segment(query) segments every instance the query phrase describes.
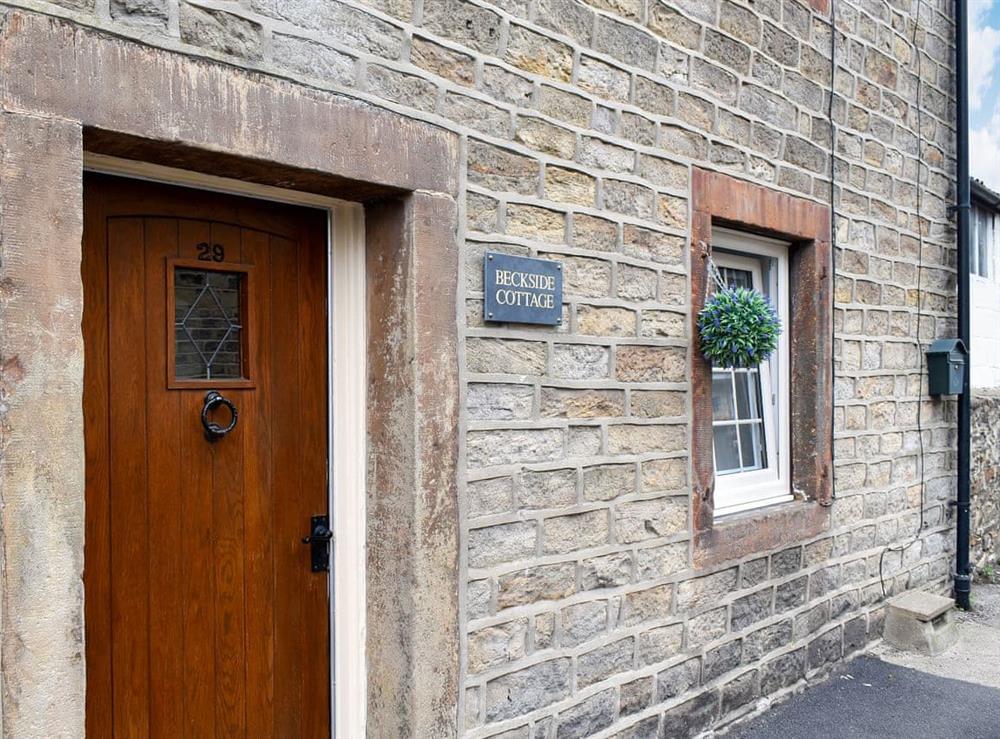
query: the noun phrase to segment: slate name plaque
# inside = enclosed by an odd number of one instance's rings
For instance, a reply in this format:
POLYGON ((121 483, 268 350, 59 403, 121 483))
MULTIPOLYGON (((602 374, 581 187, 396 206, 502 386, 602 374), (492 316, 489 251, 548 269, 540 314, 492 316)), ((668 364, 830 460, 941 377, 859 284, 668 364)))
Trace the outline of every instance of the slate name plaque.
POLYGON ((495 252, 487 252, 484 257, 484 282, 485 286, 484 319, 489 322, 506 322, 556 325, 561 323, 563 282, 562 265, 555 261, 514 256, 495 252))

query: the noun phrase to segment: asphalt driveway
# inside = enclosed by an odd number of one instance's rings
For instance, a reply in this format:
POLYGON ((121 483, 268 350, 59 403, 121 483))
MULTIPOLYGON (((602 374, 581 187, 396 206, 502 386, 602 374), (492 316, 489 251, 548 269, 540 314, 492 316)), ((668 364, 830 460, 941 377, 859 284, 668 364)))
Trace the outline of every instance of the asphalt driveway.
POLYGON ((848 663, 823 683, 795 696, 749 723, 727 734, 727 739, 887 739, 897 737, 911 739, 1000 739, 1000 690, 994 688, 934 675, 883 661, 875 657, 861 656, 848 663))

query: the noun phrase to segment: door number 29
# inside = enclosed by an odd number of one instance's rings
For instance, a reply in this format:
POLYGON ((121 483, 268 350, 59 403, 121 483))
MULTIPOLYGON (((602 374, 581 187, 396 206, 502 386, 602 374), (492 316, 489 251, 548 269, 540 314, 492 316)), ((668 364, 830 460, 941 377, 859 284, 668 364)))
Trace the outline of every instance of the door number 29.
POLYGON ((219 244, 210 244, 206 242, 201 242, 196 245, 198 255, 197 258, 200 261, 206 261, 223 262, 225 259, 225 251, 223 245, 219 244))

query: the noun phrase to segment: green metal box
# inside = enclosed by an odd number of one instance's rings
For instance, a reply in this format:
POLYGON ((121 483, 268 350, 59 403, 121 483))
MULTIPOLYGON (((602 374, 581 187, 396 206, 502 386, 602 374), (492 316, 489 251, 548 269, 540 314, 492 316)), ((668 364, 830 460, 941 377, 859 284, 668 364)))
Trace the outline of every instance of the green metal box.
POLYGON ((928 378, 929 394, 933 396, 950 395, 959 395, 963 393, 965 374, 967 367, 967 351, 962 341, 958 339, 938 339, 933 342, 926 354, 928 369, 928 378))

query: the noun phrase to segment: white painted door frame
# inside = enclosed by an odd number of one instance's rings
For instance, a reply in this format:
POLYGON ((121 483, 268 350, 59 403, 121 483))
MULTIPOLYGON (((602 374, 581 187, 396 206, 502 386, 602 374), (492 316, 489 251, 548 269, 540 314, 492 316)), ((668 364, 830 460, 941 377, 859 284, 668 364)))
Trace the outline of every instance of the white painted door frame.
POLYGON ((120 158, 84 153, 84 170, 321 209, 328 213, 327 259, 328 279, 328 417, 329 509, 334 533, 329 581, 331 692, 331 735, 345 739, 366 736, 367 676, 365 655, 366 633, 366 398, 367 394, 365 240, 363 207, 359 204, 318 195, 257 184, 120 158))

